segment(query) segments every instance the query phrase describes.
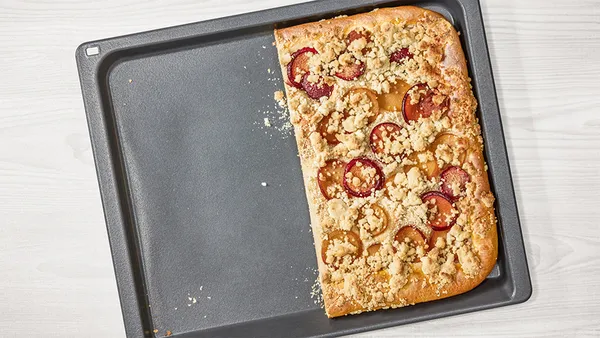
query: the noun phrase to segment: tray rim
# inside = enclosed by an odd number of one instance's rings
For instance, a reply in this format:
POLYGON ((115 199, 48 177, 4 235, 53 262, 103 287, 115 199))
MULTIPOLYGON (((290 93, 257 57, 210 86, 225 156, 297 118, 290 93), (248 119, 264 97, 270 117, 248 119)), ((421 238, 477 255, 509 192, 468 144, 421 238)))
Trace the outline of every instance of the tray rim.
MULTIPOLYGON (((299 4, 284 6, 165 28, 104 39, 85 42, 78 46, 75 54, 99 187, 126 333, 128 337, 148 335, 143 326, 152 327, 151 322, 144 322, 144 316, 151 318, 151 310, 141 303, 137 283, 144 283, 143 279, 136 281, 134 274, 134 258, 140 252, 132 252, 127 237, 135 234, 135 230, 126 229, 127 221, 123 208, 128 202, 123 199, 124 179, 117 176, 118 164, 111 148, 120 146, 107 135, 108 123, 105 113, 112 108, 104 106, 107 94, 102 92, 103 80, 101 76, 120 61, 115 57, 120 53, 131 53, 135 56, 135 50, 152 45, 167 47, 169 43, 238 30, 268 25, 272 26, 294 22, 314 16, 331 17, 347 11, 363 12, 376 7, 407 5, 418 5, 437 1, 401 0, 357 0, 337 1, 317 0, 299 4), (91 47, 99 47, 99 55, 88 56, 85 51, 91 47)), ((481 120, 482 126, 492 124, 499 130, 499 139, 484 138, 485 149, 489 149, 488 144, 495 141, 495 150, 501 152, 492 158, 486 155, 486 160, 489 165, 489 176, 496 199, 500 198, 495 180, 506 185, 502 186, 503 207, 507 208, 502 215, 508 214, 513 232, 498 230, 514 250, 505 251, 508 268, 511 272, 514 289, 508 301, 488 304, 457 310, 450 314, 429 316, 425 320, 525 302, 531 297, 532 287, 507 151, 479 0, 439 0, 446 3, 453 1, 461 7, 467 28, 457 28, 461 33, 461 42, 466 53, 471 76, 481 110, 486 109, 486 118, 481 120), (493 174, 495 166, 504 166, 505 170, 498 173, 499 178, 493 174)), ((393 320, 375 325, 332 332, 321 336, 356 333, 398 325, 393 320)), ((496 201, 496 214, 500 219, 501 212, 496 201)), ((220 328, 240 325, 232 324, 220 328)))

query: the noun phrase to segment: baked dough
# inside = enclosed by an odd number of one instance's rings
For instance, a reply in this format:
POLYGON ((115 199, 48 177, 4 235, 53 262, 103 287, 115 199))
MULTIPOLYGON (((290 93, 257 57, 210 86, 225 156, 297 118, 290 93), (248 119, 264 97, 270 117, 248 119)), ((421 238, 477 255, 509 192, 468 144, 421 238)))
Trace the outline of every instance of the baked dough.
POLYGON ((416 7, 406 6, 381 9, 348 17, 341 17, 275 30, 275 39, 282 71, 286 80, 285 90, 297 141, 318 261, 319 275, 326 314, 331 317, 402 306, 449 297, 469 291, 486 279, 497 259, 497 237, 492 194, 489 186, 480 129, 475 113, 477 103, 472 92, 465 59, 456 30, 439 13, 416 7))

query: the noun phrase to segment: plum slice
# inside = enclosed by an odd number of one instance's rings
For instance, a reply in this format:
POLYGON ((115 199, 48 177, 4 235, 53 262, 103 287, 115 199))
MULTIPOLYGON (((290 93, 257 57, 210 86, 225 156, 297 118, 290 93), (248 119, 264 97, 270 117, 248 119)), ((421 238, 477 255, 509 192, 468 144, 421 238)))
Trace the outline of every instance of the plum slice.
POLYGON ((308 60, 311 54, 318 54, 317 50, 311 47, 305 47, 298 50, 291 55, 291 60, 287 66, 287 71, 288 79, 291 85, 297 88, 302 89, 302 83, 295 80, 298 75, 303 76, 303 74, 307 73, 309 69, 308 64, 308 60))
POLYGON ((397 51, 393 52, 390 56, 390 62, 395 62, 400 63, 413 58, 413 54, 410 52, 408 48, 404 47, 397 51))
POLYGON ((427 205, 430 213, 428 225, 434 230, 439 231, 443 231, 452 227, 456 220, 458 213, 452 204, 451 199, 442 193, 434 191, 430 191, 422 195, 421 198, 424 203, 428 203, 427 205))
POLYGON ((424 246, 426 241, 425 242, 425 237, 422 232, 415 227, 411 225, 407 226, 403 226, 396 234, 394 238, 398 243, 404 243, 408 237, 410 242, 414 243, 418 246, 424 246))
POLYGON ((377 94, 373 91, 369 89, 365 88, 357 87, 359 88, 354 88, 350 90, 345 94, 345 98, 349 100, 351 105, 354 104, 353 99, 350 95, 364 95, 369 100, 371 105, 370 108, 370 114, 368 117, 368 123, 373 123, 376 119, 380 111, 379 107, 377 94))
POLYGON ((431 116, 433 112, 439 110, 443 112, 448 108, 448 100, 446 97, 441 103, 437 104, 433 101, 436 93, 425 84, 421 83, 414 86, 405 94, 403 101, 403 115, 404 119, 407 123, 411 121, 417 121, 420 117, 426 118, 431 116), (418 102, 412 103, 413 100, 412 95, 418 95, 418 102))
POLYGON ((365 65, 362 61, 358 61, 341 67, 340 71, 336 72, 335 76, 344 80, 349 81, 354 80, 361 76, 365 71, 365 65))
POLYGON ((386 211, 379 204, 375 203, 369 206, 369 208, 362 208, 359 213, 358 219, 359 225, 363 223, 362 220, 364 219, 367 224, 364 226, 366 231, 370 233, 370 235, 374 237, 384 232, 387 228, 389 223, 389 219, 386 211), (375 217, 382 222, 379 228, 372 229, 368 228, 368 220, 371 217, 375 217))
POLYGON ((381 247, 381 244, 374 244, 370 246, 367 249, 368 256, 371 256, 378 252, 381 247))
POLYGON ((326 116, 320 121, 319 126, 319 134, 326 140, 328 144, 334 146, 341 142, 336 138, 336 134, 343 132, 342 122, 347 118, 348 114, 347 112, 339 113, 341 112, 332 112, 326 116), (337 119, 333 118, 334 113, 342 115, 337 119))
POLYGON ((306 91, 307 95, 313 99, 319 99, 324 96, 328 97, 332 94, 334 86, 333 85, 329 85, 325 83, 323 77, 319 77, 317 82, 312 82, 308 81, 310 73, 305 73, 302 79, 302 88, 306 91))
POLYGON ((324 197, 328 200, 336 197, 340 193, 344 191, 343 182, 343 177, 346 164, 339 160, 328 160, 325 165, 318 170, 317 179, 320 190, 324 197))
MULTIPOLYGON (((326 139, 329 145, 334 146, 340 143, 336 136, 337 134, 348 133, 343 127, 342 124, 350 115, 349 109, 342 112, 335 111, 326 116, 319 122, 318 131, 322 137, 326 139)), ((349 101, 350 105, 355 104, 353 100, 358 100, 359 103, 370 102, 370 109, 367 113, 368 123, 372 123, 376 118, 379 113, 379 108, 376 94, 371 90, 364 88, 352 88, 345 94, 344 99, 349 101), (368 101, 362 101, 361 98, 367 97, 368 101), (352 95, 358 95, 358 97, 349 97, 352 95)))
POLYGON ((379 106, 382 110, 387 111, 391 111, 398 112, 402 110, 402 104, 407 91, 412 87, 405 82, 398 79, 397 78, 396 83, 392 84, 388 93, 382 93, 378 96, 378 100, 379 106))
POLYGON ((323 262, 333 268, 337 269, 341 264, 346 256, 350 256, 352 261, 361 255, 362 247, 362 243, 360 239, 359 235, 351 231, 335 230, 328 234, 328 239, 322 242, 321 253, 322 258, 323 262), (343 253, 335 253, 334 255, 335 257, 333 262, 327 262, 327 252, 331 244, 332 246, 336 240, 343 242, 348 242, 356 249, 352 251, 354 252, 344 254, 343 253))
MULTIPOLYGON (((422 172, 426 174, 428 178, 436 177, 440 173, 440 169, 434 155, 428 156, 427 151, 420 152, 414 152, 409 155, 408 158, 416 163, 415 166, 421 170, 422 172)), ((405 172, 407 173, 413 166, 405 166, 405 172)))
POLYGON ((442 192, 453 200, 457 200, 464 191, 466 184, 470 181, 470 177, 468 173, 462 169, 456 166, 452 166, 447 168, 440 174, 441 180, 441 188, 442 192))
MULTIPOLYGON (((364 37, 366 39, 367 43, 371 41, 370 34, 366 32, 357 32, 356 30, 352 30, 347 36, 346 40, 346 44, 349 45, 354 41, 364 37)), ((367 51, 368 53, 368 48, 366 47, 361 50, 361 51, 364 55, 367 51)))
POLYGON ((402 157, 404 150, 399 140, 401 136, 402 127, 394 123, 388 123, 382 123, 374 127, 370 135, 370 145, 372 150, 379 158, 381 160, 386 163, 390 163, 394 161, 399 161, 402 157))
POLYGON ((349 194, 356 197, 366 197, 371 195, 374 191, 382 188, 385 178, 381 169, 374 161, 366 158, 355 158, 349 162, 344 171, 343 183, 344 187, 349 194))
POLYGON ((437 137, 430 147, 430 150, 435 154, 438 147, 442 144, 448 145, 450 149, 454 152, 458 153, 458 159, 461 164, 465 161, 467 153, 468 141, 454 134, 445 132, 437 136, 437 137))
POLYGON ((446 239, 446 236, 449 231, 450 230, 445 230, 443 231, 433 231, 428 241, 429 250, 433 249, 434 248, 438 238, 441 238, 439 237, 446 239))
MULTIPOLYGON (((354 80, 361 76, 365 71, 365 65, 363 61, 354 60, 354 62, 350 64, 341 67, 341 68, 335 75, 339 78, 348 81, 354 80)), ((370 40, 368 33, 356 32, 358 31, 354 30, 347 35, 346 42, 348 46, 354 41, 363 38, 365 38, 368 43, 370 40)), ((365 47, 360 51, 364 54, 369 50, 365 47)))

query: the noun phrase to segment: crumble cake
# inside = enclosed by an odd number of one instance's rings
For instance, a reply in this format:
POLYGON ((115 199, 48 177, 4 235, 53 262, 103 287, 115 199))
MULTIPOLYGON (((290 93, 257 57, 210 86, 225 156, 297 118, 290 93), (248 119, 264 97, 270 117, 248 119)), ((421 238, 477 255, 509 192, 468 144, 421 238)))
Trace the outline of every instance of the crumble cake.
POLYGON ((331 317, 402 306, 444 298, 469 291, 482 282, 494 266, 497 256, 497 237, 492 194, 489 187, 480 128, 475 113, 477 103, 473 95, 458 34, 451 24, 437 13, 416 6, 380 9, 348 17, 342 17, 275 30, 275 39, 282 71, 286 80, 285 89, 299 152, 317 254, 320 281, 326 313, 331 317))

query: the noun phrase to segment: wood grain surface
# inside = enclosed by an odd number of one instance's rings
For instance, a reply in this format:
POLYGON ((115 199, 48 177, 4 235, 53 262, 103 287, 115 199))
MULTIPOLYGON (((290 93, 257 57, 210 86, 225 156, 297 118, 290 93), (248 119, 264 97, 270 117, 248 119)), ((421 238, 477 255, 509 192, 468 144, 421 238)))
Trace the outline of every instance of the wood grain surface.
MULTIPOLYGON (((0 271, 0 337, 123 337, 124 331, 74 58, 75 49, 81 42, 301 2, 269 0, 125 0, 87 1, 1 0, 0 5, 0 271)), ((361 337, 426 336, 494 336, 523 337, 558 336, 600 336, 600 138, 600 3, 596 0, 565 1, 557 0, 486 0, 482 5, 487 34, 533 283, 533 297, 525 304, 425 322, 357 335, 361 337)))

